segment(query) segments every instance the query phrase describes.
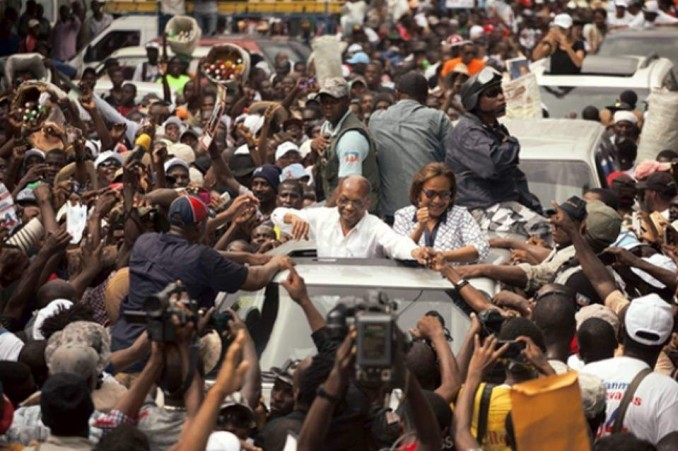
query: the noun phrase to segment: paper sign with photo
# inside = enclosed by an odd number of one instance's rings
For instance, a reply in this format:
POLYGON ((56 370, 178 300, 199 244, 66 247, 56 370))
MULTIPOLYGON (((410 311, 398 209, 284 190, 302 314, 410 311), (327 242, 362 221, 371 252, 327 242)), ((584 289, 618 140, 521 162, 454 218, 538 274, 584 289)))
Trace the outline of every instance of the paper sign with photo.
POLYGON ((531 73, 529 66, 529 62, 525 57, 520 57, 507 60, 506 63, 507 71, 509 72, 511 80, 515 80, 527 74, 531 73))
POLYGON ((14 202, 13 198, 11 194, 3 183, 0 183, 0 223, 2 227, 10 231, 14 229, 20 222, 14 202))
POLYGON ((207 125, 204 130, 203 135, 200 140, 201 144, 205 149, 209 149, 220 121, 226 112, 226 100, 227 88, 221 84, 217 84, 217 97, 214 108, 207 125))

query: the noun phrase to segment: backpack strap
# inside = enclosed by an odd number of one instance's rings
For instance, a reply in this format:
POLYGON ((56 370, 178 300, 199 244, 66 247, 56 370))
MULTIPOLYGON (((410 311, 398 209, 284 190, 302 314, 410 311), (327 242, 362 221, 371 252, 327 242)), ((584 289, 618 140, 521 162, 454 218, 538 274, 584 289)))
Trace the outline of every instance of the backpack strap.
POLYGON ((147 62, 143 62, 142 65, 142 81, 145 82, 146 82, 147 70, 148 64, 147 62))
POLYGON ((492 392, 495 385, 487 383, 483 388, 483 389, 480 401, 478 419, 477 435, 476 439, 477 439, 479 445, 482 445, 483 438, 484 438, 487 432, 487 426, 489 414, 489 410, 492 392))
POLYGON ((638 373, 627 388, 621 401, 617 412, 617 416, 611 431, 614 434, 621 432, 625 416, 629 406, 633 399, 635 392, 645 377, 652 372, 652 368, 645 368, 638 373))

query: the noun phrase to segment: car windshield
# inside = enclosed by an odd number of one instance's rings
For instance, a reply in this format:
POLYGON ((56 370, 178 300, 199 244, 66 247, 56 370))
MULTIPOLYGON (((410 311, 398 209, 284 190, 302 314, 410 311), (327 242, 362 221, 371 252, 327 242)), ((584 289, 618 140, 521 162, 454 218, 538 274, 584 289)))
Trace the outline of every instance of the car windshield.
MULTIPOLYGON (((550 117, 558 119, 570 117, 568 115, 572 112, 576 113, 576 118, 581 118, 581 112, 587 106, 591 105, 601 109, 614 103, 624 88, 584 87, 569 87, 541 86, 540 91, 541 95, 541 99, 548 109, 550 117)), ((640 100, 645 100, 649 95, 649 90, 645 89, 634 89, 640 100)))
POLYGON ((298 43, 281 41, 280 42, 273 41, 260 43, 261 48, 266 57, 269 61, 275 61, 276 55, 280 53, 286 54, 292 64, 299 62, 306 62, 308 58, 309 54, 303 47, 302 45, 295 45, 298 43))
POLYGON ((668 58, 678 65, 678 45, 676 45, 676 39, 678 39, 678 32, 673 36, 667 36, 663 38, 658 38, 650 39, 639 37, 627 36, 616 38, 612 35, 607 38, 600 49, 597 55, 606 56, 631 55, 646 56, 656 53, 661 57, 668 58))
POLYGON ((520 168, 526 175, 530 191, 538 197, 544 209, 551 208, 551 200, 561 202, 572 196, 581 196, 588 189, 596 186, 594 175, 588 165, 582 161, 554 160, 527 160, 523 159, 520 163, 520 168))

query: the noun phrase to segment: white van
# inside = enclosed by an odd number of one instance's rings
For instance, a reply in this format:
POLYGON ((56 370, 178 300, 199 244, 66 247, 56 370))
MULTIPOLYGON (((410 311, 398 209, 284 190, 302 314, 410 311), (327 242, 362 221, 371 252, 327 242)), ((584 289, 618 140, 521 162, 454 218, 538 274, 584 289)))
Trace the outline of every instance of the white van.
POLYGON ((116 19, 86 46, 78 52, 75 57, 69 60, 68 64, 78 69, 78 78, 86 67, 95 66, 107 59, 116 50, 126 47, 142 46, 158 36, 158 17, 154 15, 128 15, 116 19))

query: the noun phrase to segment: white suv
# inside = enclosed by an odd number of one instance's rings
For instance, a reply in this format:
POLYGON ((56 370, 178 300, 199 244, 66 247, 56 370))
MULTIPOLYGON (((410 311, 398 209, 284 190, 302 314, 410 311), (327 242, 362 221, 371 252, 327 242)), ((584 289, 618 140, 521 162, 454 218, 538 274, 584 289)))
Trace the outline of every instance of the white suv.
POLYGON ((548 57, 530 64, 530 69, 536 76, 541 95, 541 100, 546 106, 551 118, 564 118, 574 111, 579 118, 584 107, 591 105, 600 109, 613 104, 621 92, 628 90, 636 91, 639 101, 645 101, 649 96, 651 89, 663 86, 671 86, 675 89, 676 81, 672 61, 654 55, 647 57, 632 56, 616 57, 607 57, 592 55, 584 59, 581 73, 574 75, 551 75, 549 71, 550 63, 548 57))

